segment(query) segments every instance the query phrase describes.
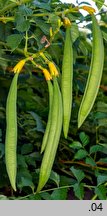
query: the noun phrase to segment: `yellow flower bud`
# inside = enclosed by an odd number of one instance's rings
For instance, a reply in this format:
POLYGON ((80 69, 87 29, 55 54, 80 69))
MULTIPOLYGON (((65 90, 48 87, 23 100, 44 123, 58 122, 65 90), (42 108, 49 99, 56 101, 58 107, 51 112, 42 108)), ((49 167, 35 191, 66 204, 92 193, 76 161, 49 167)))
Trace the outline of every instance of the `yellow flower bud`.
POLYGON ((71 25, 71 21, 66 17, 65 16, 63 21, 65 26, 66 27, 70 27, 71 25))
POLYGON ((50 28, 50 37, 54 36, 53 35, 53 31, 51 26, 50 28))
POLYGON ((51 80, 52 78, 52 77, 47 69, 43 69, 43 73, 44 75, 46 80, 51 80))
POLYGON ((26 60, 24 59, 20 61, 15 65, 15 66, 12 71, 15 73, 20 73, 22 69, 25 64, 26 60))
POLYGON ((80 8, 86 10, 89 14, 93 14, 95 11, 96 13, 95 9, 89 6, 83 6, 80 8))
POLYGON ((54 76, 58 76, 58 74, 59 76, 58 71, 54 63, 50 61, 49 60, 48 64, 50 71, 51 75, 54 76))

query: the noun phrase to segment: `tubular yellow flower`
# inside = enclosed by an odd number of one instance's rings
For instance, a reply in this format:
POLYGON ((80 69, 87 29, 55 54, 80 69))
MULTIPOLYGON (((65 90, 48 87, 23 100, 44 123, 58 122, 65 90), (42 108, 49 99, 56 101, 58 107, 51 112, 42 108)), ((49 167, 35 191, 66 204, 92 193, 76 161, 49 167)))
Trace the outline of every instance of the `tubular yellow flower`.
POLYGON ((58 76, 58 74, 59 76, 58 71, 54 63, 50 61, 48 62, 48 66, 50 70, 51 75, 54 76, 58 76))
POLYGON ((45 78, 47 81, 52 79, 52 77, 47 69, 43 69, 43 73, 45 77, 45 78))
POLYGON ((71 21, 68 19, 70 18, 64 17, 63 24, 64 22, 65 27, 70 27, 71 25, 71 21))
POLYGON ((80 8, 86 10, 89 14, 93 14, 95 11, 96 13, 95 9, 89 6, 83 6, 80 8))
POLYGON ((15 73, 20 73, 22 69, 25 64, 26 60, 24 59, 20 61, 15 65, 15 66, 12 71, 15 73))

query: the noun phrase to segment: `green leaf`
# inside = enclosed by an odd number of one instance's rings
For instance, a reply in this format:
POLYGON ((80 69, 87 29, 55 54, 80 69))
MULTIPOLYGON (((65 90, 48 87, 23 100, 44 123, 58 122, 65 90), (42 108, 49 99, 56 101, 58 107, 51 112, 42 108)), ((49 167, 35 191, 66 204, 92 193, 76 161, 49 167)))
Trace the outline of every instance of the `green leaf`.
POLYGON ((97 194, 98 198, 101 200, 106 200, 107 198, 106 193, 107 195, 107 190, 105 186, 104 185, 100 185, 96 187, 95 188, 95 194, 97 194))
POLYGON ((102 150, 105 148, 100 145, 94 145, 90 147, 90 154, 98 152, 99 151, 100 152, 104 151, 102 150))
POLYGON ((85 150, 81 149, 79 150, 78 150, 74 157, 76 159, 81 159, 85 158, 88 154, 89 153, 85 150))
POLYGON ((36 167, 36 159, 37 159, 34 153, 29 154, 31 155, 26 155, 25 158, 26 163, 29 165, 34 167, 35 169, 36 167))
POLYGON ((72 185, 76 183, 76 180, 74 178, 65 176, 60 176, 60 186, 63 186, 68 185, 66 186, 71 185, 72 185))
POLYGON ((30 27, 30 23, 29 20, 23 20, 22 22, 17 24, 16 27, 17 30, 21 32, 23 32, 28 31, 30 27))
POLYGON ((49 10, 49 12, 51 8, 50 7, 49 3, 45 4, 47 3, 41 3, 40 1, 36 0, 34 0, 33 3, 33 5, 34 3, 36 7, 43 9, 49 10))
POLYGON ((97 166, 94 160, 92 159, 94 158, 86 157, 86 161, 85 159, 86 164, 88 164, 92 166, 97 166))
POLYGON ((33 111, 29 111, 28 114, 29 112, 36 121, 36 126, 37 124, 36 129, 36 131, 39 131, 44 133, 44 129, 42 121, 40 116, 34 112, 33 111))
POLYGON ((88 51, 86 46, 85 45, 84 41, 80 40, 79 45, 79 47, 84 56, 87 56, 88 55, 88 51))
POLYGON ((102 30, 102 34, 105 41, 107 41, 107 33, 103 31, 102 30))
POLYGON ((32 9, 27 7, 26 5, 20 5, 18 8, 18 13, 22 14, 20 15, 23 16, 21 15, 27 16, 31 16, 33 13, 32 9))
POLYGON ((27 168, 27 163, 26 165, 25 157, 20 154, 18 154, 17 157, 17 162, 18 166, 22 166, 21 167, 27 168))
POLYGON ((107 113, 107 104, 101 101, 98 101, 97 104, 97 111, 107 113))
POLYGON ((18 170, 17 178, 17 182, 18 188, 22 189, 23 187, 27 187, 26 186, 31 188, 34 193, 34 189, 35 187, 32 180, 32 177, 28 170, 23 168, 20 168, 19 172, 18 170))
POLYGON ((101 9, 104 4, 105 0, 93 0, 96 4, 99 10, 101 9))
POLYGON ((57 172, 51 171, 50 179, 54 181, 59 188, 60 179, 60 176, 56 173, 57 172))
POLYGON ((72 23, 71 30, 71 35, 73 44, 79 36, 79 34, 78 25, 76 23, 72 23))
POLYGON ((90 140, 89 141, 89 137, 86 133, 85 135, 85 132, 80 132, 79 136, 81 141, 84 147, 85 146, 88 144, 90 140))
POLYGON ((100 174, 102 175, 98 175, 97 180, 97 184, 99 185, 104 183, 107 182, 107 175, 100 174))
MULTIPOLYGON (((50 27, 50 25, 46 23, 45 24, 45 20, 42 20, 38 18, 34 18, 36 25, 37 26, 40 28, 45 35, 49 35, 50 27)), ((39 38, 39 40, 40 40, 40 39, 39 38)))
MULTIPOLYGON (((41 198, 41 194, 33 194, 27 198, 27 200, 41 200, 42 198, 41 198)), ((26 199, 26 198, 25 198, 26 199)), ((24 200, 24 199, 23 200, 24 200)))
POLYGON ((22 155, 31 153, 33 149, 33 145, 30 143, 28 144, 26 144, 22 145, 21 149, 21 153, 22 155))
POLYGON ((51 200, 51 195, 47 192, 42 192, 40 195, 42 199, 47 200, 51 200))
POLYGON ((101 159, 97 162, 107 163, 107 157, 105 158, 99 158, 101 159))
POLYGON ((98 125, 99 123, 99 119, 106 118, 107 118, 107 113, 97 112, 95 114, 95 119, 98 119, 98 125))
POLYGON ((59 189, 61 188, 54 190, 51 195, 51 199, 54 200, 66 200, 67 198, 68 188, 59 189))
POLYGON ((18 47, 21 42, 23 38, 24 37, 20 34, 13 34, 7 37, 7 44, 12 50, 13 51, 18 47))
POLYGON ((83 171, 79 169, 74 169, 76 168, 72 167, 70 169, 76 178, 79 183, 85 178, 85 175, 83 171))
POLYGON ((61 47, 60 49, 58 44, 52 44, 48 49, 48 51, 53 58, 54 60, 55 58, 56 63, 59 64, 61 55, 61 47))
POLYGON ((76 183, 75 185, 74 183, 73 189, 76 197, 80 199, 81 200, 83 200, 84 196, 84 184, 82 183, 78 184, 80 183, 76 183))
POLYGON ((81 143, 77 141, 73 141, 70 145, 69 143, 69 147, 74 149, 78 149, 82 148, 82 144, 81 143))

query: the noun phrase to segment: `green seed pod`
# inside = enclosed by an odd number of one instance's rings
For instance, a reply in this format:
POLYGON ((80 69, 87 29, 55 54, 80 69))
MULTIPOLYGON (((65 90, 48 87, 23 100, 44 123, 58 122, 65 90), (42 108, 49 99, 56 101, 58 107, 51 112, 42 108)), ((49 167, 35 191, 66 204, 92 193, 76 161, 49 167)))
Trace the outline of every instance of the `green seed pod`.
POLYGON ((51 116, 52 108, 53 94, 53 86, 50 80, 47 81, 49 93, 49 111, 48 120, 46 128, 43 139, 41 148, 41 152, 42 154, 46 146, 47 141, 49 134, 50 127, 51 123, 51 116))
POLYGON ((17 110, 16 106, 17 96, 17 86, 18 74, 17 72, 14 76, 14 77, 11 84, 7 99, 6 110, 6 121, 7 125, 6 130, 5 150, 5 155, 6 167, 9 178, 12 187, 16 192, 16 181, 17 163, 16 155, 17 145, 17 110))
POLYGON ((51 124, 48 138, 45 150, 43 157, 42 162, 40 169, 40 173, 38 186, 37 191, 38 192, 42 189, 48 180, 51 172, 55 157, 58 146, 59 141, 62 127, 62 99, 59 87, 56 78, 54 78, 53 95, 52 111, 51 118, 51 124))
POLYGON ((97 21, 95 16, 93 14, 92 16, 92 28, 93 40, 92 55, 91 64, 89 73, 88 78, 86 85, 85 90, 81 103, 78 116, 78 128, 82 125, 92 108, 98 93, 99 88, 102 76, 104 60, 104 49, 103 40, 100 28, 97 21))
POLYGON ((69 127, 70 119, 71 115, 72 103, 72 90, 73 72, 73 51, 71 35, 71 27, 67 27, 66 30, 66 35, 64 48, 64 52, 62 66, 62 84, 61 88, 62 92, 63 106, 63 129, 65 138, 67 138, 69 127))

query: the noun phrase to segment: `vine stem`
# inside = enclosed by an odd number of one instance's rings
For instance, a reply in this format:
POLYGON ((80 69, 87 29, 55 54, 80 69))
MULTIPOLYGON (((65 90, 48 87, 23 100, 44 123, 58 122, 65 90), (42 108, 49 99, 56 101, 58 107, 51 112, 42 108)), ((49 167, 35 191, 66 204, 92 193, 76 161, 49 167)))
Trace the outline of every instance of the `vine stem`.
MULTIPOLYGON (((27 198, 33 195, 39 194, 52 191, 55 190, 64 189, 68 188, 68 189, 73 187, 73 185, 65 185, 67 186, 63 186, 49 189, 41 191, 38 193, 35 192, 31 194, 25 196, 17 199, 18 200, 26 199, 27 198)), ((90 189, 90 190, 94 188, 94 186, 86 185, 84 185, 84 187, 90 189)))

